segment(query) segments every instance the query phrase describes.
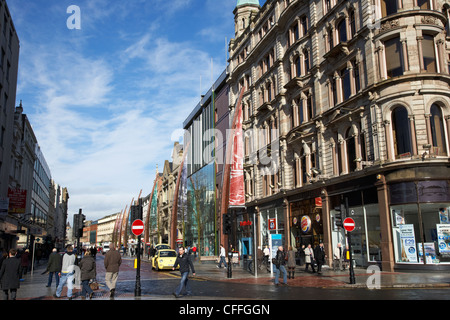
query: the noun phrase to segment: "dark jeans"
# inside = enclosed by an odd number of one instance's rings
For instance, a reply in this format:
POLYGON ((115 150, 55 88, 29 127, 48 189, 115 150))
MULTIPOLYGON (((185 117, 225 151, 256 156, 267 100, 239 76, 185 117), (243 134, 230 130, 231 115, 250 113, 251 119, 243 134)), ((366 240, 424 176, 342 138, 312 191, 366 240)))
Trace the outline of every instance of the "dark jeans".
POLYGON ((189 272, 184 272, 181 274, 181 278, 180 283, 175 292, 176 295, 179 296, 183 290, 184 288, 186 292, 186 294, 191 295, 192 293, 188 280, 188 278, 189 272))
POLYGON ((87 294, 91 295, 89 294, 93 293, 93 290, 90 288, 89 284, 90 280, 82 280, 82 287, 81 296, 86 296, 86 294, 87 294))
POLYGON ((53 279, 53 275, 55 275, 56 283, 56 287, 58 287, 60 278, 58 272, 49 272, 48 282, 47 287, 51 287, 52 279, 53 279))

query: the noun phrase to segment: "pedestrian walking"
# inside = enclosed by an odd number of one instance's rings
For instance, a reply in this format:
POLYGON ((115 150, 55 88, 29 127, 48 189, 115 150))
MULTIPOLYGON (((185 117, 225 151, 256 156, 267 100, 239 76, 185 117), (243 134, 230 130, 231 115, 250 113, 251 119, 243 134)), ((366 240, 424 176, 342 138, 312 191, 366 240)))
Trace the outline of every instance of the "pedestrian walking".
POLYGON ((56 282, 56 287, 60 286, 59 285, 60 280, 59 273, 61 272, 62 264, 62 256, 58 253, 56 248, 53 248, 52 253, 50 254, 47 266, 46 272, 48 272, 49 273, 47 286, 45 287, 51 287, 53 276, 54 274, 56 282))
POLYGON ((96 279, 96 264, 95 259, 91 251, 87 250, 83 258, 79 264, 81 275, 80 279, 82 284, 81 299, 85 299, 87 293, 89 296, 91 300, 94 293, 89 284, 91 279, 96 279))
POLYGON ((306 258, 305 257, 305 245, 302 245, 300 250, 299 251, 299 260, 300 266, 303 266, 305 263, 306 258))
POLYGON ((225 258, 226 258, 226 254, 225 249, 223 245, 224 244, 220 244, 220 248, 219 263, 218 262, 217 268, 221 268, 222 264, 223 264, 225 268, 227 268, 227 264, 225 258))
POLYGON ((60 298, 64 286, 67 282, 67 296, 69 300, 72 300, 73 283, 74 279, 75 271, 75 266, 76 256, 73 251, 73 247, 69 245, 67 248, 65 253, 62 258, 62 263, 61 272, 59 273, 60 281, 55 294, 54 295, 55 298, 60 298))
POLYGON ((343 259, 343 252, 341 243, 338 243, 336 248, 334 249, 333 256, 333 269, 334 271, 339 270, 343 270, 342 257, 343 259))
POLYGON ((274 264, 275 272, 275 285, 279 286, 279 281, 280 273, 284 274, 283 275, 283 284, 287 286, 287 274, 285 266, 286 264, 286 254, 282 246, 279 246, 276 255, 276 263, 274 264))
POLYGON ((309 264, 310 266, 311 264, 312 272, 315 273, 314 262, 314 252, 312 248, 311 249, 311 244, 308 244, 308 245, 304 251, 305 253, 305 271, 308 271, 309 264))
POLYGON ((26 249, 24 253, 22 254, 20 258, 21 260, 21 269, 20 278, 23 279, 23 276, 26 275, 29 267, 30 261, 30 256, 29 249, 26 249))
POLYGON ((322 273, 322 265, 324 265, 326 256, 325 250, 323 246, 323 243, 319 243, 318 247, 317 245, 314 251, 314 255, 317 265, 317 273, 320 274, 322 273))
POLYGON ((106 269, 105 280, 106 284, 110 290, 110 298, 114 298, 117 280, 118 279, 119 269, 122 261, 120 253, 116 250, 113 244, 110 245, 110 250, 106 253, 104 261, 105 271, 106 269))
POLYGON ((14 249, 10 249, 9 253, 9 257, 3 261, 0 271, 0 280, 1 288, 4 292, 5 300, 9 300, 10 297, 12 300, 16 300, 17 289, 20 287, 20 283, 21 261, 16 257, 17 251, 14 249))
POLYGON ((186 295, 193 295, 189 283, 188 276, 191 269, 193 276, 195 276, 195 270, 192 262, 189 255, 185 253, 184 247, 179 247, 179 253, 174 264, 172 269, 175 270, 176 267, 179 266, 179 270, 181 274, 181 278, 180 283, 173 294, 177 298, 179 298, 181 293, 184 289, 186 291, 186 295))
POLYGON ((294 279, 295 275, 296 262, 295 257, 295 252, 292 246, 289 246, 288 253, 288 260, 287 264, 288 270, 288 278, 290 279, 294 279))
POLYGON ((269 263, 270 251, 270 250, 267 245, 266 245, 263 251, 264 255, 264 258, 267 264, 269 263))

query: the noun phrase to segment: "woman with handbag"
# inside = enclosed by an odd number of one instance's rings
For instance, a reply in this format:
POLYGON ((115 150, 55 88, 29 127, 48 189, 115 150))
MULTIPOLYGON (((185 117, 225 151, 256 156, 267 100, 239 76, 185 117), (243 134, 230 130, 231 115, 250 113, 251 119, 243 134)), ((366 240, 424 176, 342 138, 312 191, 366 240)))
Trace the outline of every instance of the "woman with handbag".
POLYGON ((81 296, 84 300, 88 293, 91 300, 94 293, 92 289, 89 284, 90 280, 96 278, 96 265, 94 257, 91 254, 89 250, 86 250, 85 254, 83 258, 80 262, 79 265, 81 272, 81 277, 82 287, 81 296))

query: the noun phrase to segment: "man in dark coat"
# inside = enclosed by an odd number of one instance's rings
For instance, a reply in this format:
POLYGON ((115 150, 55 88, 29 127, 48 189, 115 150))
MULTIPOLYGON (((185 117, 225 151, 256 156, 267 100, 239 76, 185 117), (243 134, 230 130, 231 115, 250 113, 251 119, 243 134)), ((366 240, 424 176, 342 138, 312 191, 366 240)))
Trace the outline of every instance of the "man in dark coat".
POLYGON ((110 244, 110 250, 106 253, 104 261, 105 270, 106 270, 105 276, 105 280, 106 284, 110 290, 110 298, 114 298, 115 290, 120 266, 122 261, 120 253, 115 249, 114 245, 110 244))
POLYGON ((58 287, 60 278, 59 273, 61 272, 62 264, 62 256, 58 253, 56 248, 54 248, 51 254, 50 254, 46 271, 49 272, 48 282, 47 287, 51 287, 52 280, 53 276, 53 274, 55 275, 56 283, 56 287, 58 287))
POLYGON ((317 265, 318 270, 318 274, 320 274, 322 273, 321 269, 323 264, 324 265, 325 264, 325 260, 326 256, 325 251, 323 245, 323 243, 320 243, 314 250, 314 255, 317 265))
POLYGON ((5 300, 9 300, 8 290, 11 294, 11 300, 16 300, 16 294, 17 290, 20 286, 20 282, 21 262, 16 256, 17 252, 14 248, 9 251, 9 258, 4 261, 0 270, 0 279, 1 287, 4 292, 5 296, 5 300))
POLYGON ((193 275, 195 276, 195 270, 189 254, 185 253, 185 249, 182 247, 179 248, 179 253, 173 266, 173 271, 179 264, 179 270, 181 274, 181 280, 179 285, 173 294, 177 298, 179 298, 182 291, 184 287, 188 296, 192 294, 190 286, 188 280, 189 271, 192 270, 193 275))

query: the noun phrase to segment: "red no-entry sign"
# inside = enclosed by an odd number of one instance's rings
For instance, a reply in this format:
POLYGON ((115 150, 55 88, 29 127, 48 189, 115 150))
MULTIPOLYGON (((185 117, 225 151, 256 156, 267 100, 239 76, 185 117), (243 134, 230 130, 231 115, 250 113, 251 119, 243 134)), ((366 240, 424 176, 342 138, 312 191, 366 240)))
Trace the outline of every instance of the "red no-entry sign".
POLYGON ((131 230, 134 235, 138 236, 142 234, 144 230, 144 224, 142 220, 138 219, 134 221, 133 222, 131 226, 131 230))
POLYGON ((355 228, 355 223, 353 219, 351 218, 346 218, 345 220, 344 218, 343 225, 344 229, 349 232, 353 231, 355 228))

